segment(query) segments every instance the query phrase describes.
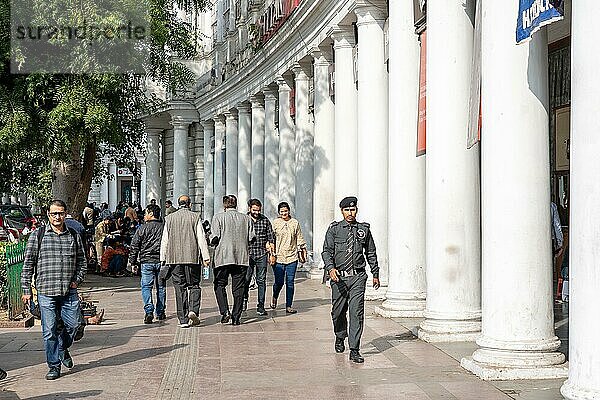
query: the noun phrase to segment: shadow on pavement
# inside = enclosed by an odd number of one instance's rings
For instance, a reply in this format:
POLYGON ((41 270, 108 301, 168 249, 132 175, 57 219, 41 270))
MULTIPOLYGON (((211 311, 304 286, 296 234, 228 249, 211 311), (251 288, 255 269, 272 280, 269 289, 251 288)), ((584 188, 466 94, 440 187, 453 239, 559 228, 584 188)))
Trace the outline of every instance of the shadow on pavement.
POLYGON ((54 399, 71 400, 97 396, 104 392, 101 390, 88 390, 74 393, 62 392, 41 395, 39 396, 22 398, 18 396, 15 392, 9 391, 3 392, 5 391, 0 392, 0 400, 50 400, 54 399))

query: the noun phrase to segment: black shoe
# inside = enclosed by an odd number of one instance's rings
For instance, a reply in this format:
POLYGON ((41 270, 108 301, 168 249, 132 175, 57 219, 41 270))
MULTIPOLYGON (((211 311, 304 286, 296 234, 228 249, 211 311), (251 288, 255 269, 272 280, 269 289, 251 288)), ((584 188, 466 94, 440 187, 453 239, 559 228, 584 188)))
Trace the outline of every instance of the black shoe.
POLYGON ((345 350, 344 339, 336 337, 335 344, 335 349, 336 353, 343 353, 345 350))
POLYGON ((146 313, 144 319, 144 324, 152 324, 153 322, 153 318, 154 318, 152 313, 146 313))
POLYGON ((358 350, 352 349, 350 351, 349 359, 355 363, 364 363, 364 359, 361 355, 358 350))
POLYGON ((264 308, 258 308, 257 310, 257 314, 261 316, 267 316, 268 314, 264 308))
POLYGON ((227 313, 223 314, 221 319, 221 323, 223 324, 227 324, 230 320, 231 319, 231 315, 228 311, 227 313))
POLYGON ((0 380, 2 380, 6 378, 7 376, 7 372, 2 369, 0 369, 0 380))
POLYGON ((162 321, 166 320, 166 314, 164 313, 162 313, 157 315, 157 320, 162 321))
POLYGON ((73 364, 73 360, 68 350, 65 350, 62 357, 62 364, 69 369, 73 367, 74 363, 73 364))
POLYGON ((232 325, 239 325, 241 324, 240 319, 239 317, 232 317, 231 321, 232 325))
POLYGON ((58 367, 51 367, 45 377, 47 381, 48 380, 54 380, 59 378, 60 376, 60 368, 58 367))
POLYGON ((75 336, 73 340, 76 341, 78 341, 82 339, 84 335, 84 330, 86 325, 82 324, 78 327, 78 328, 75 336))
POLYGON ((247 311, 248 304, 248 300, 246 299, 244 299, 243 304, 242 311, 247 311))

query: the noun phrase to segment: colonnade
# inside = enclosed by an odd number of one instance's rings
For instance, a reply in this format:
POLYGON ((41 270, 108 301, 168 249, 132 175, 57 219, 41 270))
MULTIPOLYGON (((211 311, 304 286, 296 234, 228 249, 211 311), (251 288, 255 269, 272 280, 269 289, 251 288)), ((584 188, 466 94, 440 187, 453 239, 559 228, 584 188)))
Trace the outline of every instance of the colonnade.
MULTIPOLYGON (((357 27, 340 22, 324 30, 318 43, 230 104, 222 100, 214 109, 197 109, 204 145, 204 219, 221 210, 221 196, 229 192, 239 195, 241 211, 250 196, 262 199, 266 216, 274 218, 278 201, 289 201, 318 263, 323 236, 329 222, 339 218, 337 203, 343 196, 358 195, 359 219, 371 223, 378 251, 384 290, 367 292, 370 298, 386 296, 377 313, 391 317, 425 317, 418 330, 419 338, 432 342, 475 340, 479 348, 461 364, 484 379, 510 379, 564 377, 570 373, 562 392, 568 399, 599 399, 600 353, 593 345, 596 323, 585 316, 598 313, 598 301, 593 289, 600 284, 592 253, 595 243, 593 200, 600 200, 593 155, 600 152, 600 142, 594 138, 597 104, 589 100, 600 91, 600 82, 594 71, 600 60, 599 55, 585 51, 600 33, 585 8, 600 9, 592 0, 579 0, 573 11, 573 48, 573 121, 571 203, 571 363, 568 371, 554 333, 549 216, 547 39, 542 29, 528 44, 514 45, 514 19, 518 5, 482 0, 482 142, 467 149, 474 26, 474 2, 427 1, 427 156, 416 156, 419 85, 419 38, 414 29, 413 2, 390 1, 388 17, 385 1, 355 1, 350 8, 357 27), (389 16, 389 66, 384 63, 384 23, 389 16), (329 66, 335 64, 334 96, 329 95, 329 66), (313 110, 309 103, 309 79, 313 79, 313 110), (352 50, 358 45, 356 61, 352 50)), ((174 178, 174 195, 185 190, 185 183, 174 178)), ((149 177, 159 167, 147 160, 149 177)), ((173 111, 173 121, 181 121, 173 111)))

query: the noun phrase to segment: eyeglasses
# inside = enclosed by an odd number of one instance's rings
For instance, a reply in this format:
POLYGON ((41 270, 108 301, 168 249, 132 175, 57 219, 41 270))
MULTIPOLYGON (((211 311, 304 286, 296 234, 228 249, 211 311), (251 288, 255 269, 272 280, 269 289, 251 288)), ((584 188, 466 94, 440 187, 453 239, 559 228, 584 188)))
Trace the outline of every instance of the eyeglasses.
POLYGON ((61 218, 65 216, 65 212, 49 212, 48 214, 53 217, 56 218, 61 218))

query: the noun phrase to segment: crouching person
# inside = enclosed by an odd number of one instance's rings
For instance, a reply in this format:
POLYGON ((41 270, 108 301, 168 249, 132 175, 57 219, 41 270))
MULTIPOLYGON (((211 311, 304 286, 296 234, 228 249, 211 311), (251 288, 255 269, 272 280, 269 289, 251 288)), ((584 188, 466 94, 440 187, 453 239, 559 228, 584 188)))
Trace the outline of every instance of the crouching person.
POLYGON ((27 303, 31 301, 31 286, 32 274, 36 274, 36 285, 41 316, 42 331, 49 370, 45 379, 52 380, 60 377, 61 364, 68 368, 73 368, 73 360, 68 350, 74 339, 80 324, 80 307, 77 289, 84 278, 86 262, 83 244, 79 235, 65 225, 66 205, 62 200, 55 200, 50 203, 48 214, 49 225, 33 232, 27 243, 21 281, 23 292, 22 300, 27 303), (58 319, 64 322, 64 329, 58 330, 58 319))

